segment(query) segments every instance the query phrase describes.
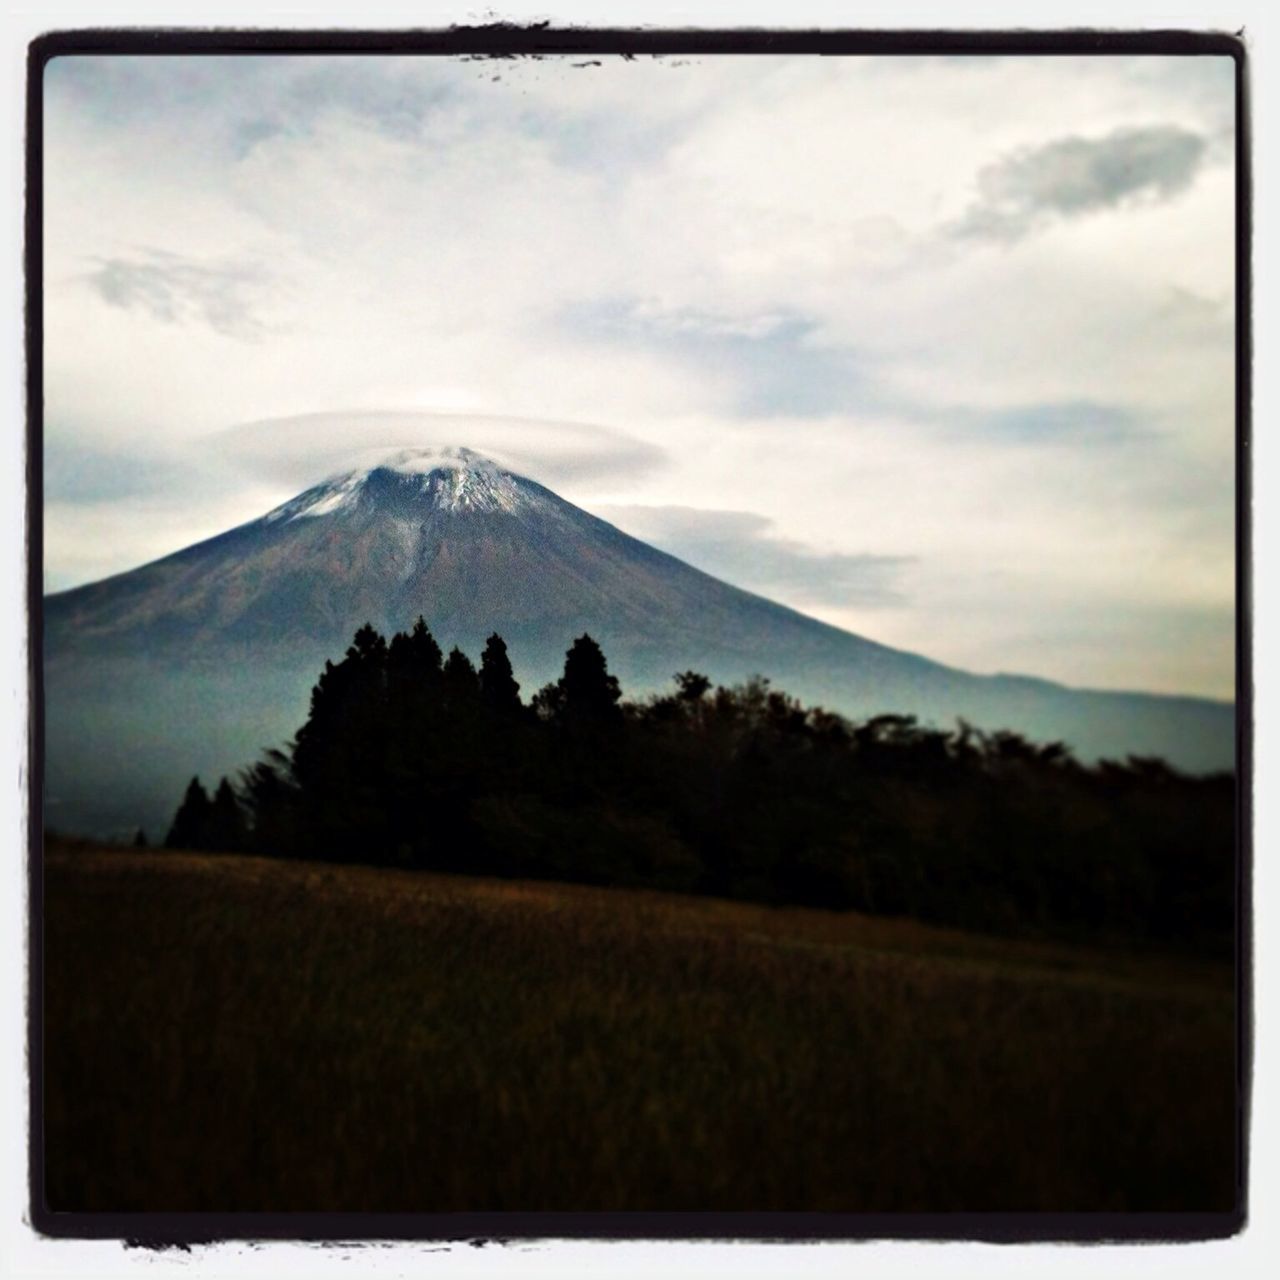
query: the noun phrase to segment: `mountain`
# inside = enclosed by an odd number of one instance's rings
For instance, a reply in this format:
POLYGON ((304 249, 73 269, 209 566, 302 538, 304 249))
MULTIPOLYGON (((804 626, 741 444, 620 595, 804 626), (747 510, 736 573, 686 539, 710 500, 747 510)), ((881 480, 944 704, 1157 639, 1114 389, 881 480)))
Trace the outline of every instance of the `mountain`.
POLYGON ((308 691, 324 659, 341 655, 356 627, 367 620, 388 634, 423 615, 444 648, 457 644, 474 657, 494 629, 506 638, 526 697, 559 674, 569 642, 585 630, 597 638, 629 694, 667 686, 674 671, 695 668, 726 684, 760 672, 791 693, 858 717, 892 710, 951 725, 958 716, 988 728, 1012 727, 1040 739, 1065 739, 1083 756, 1157 754, 1194 771, 1232 767, 1234 756, 1234 708, 1211 700, 1077 690, 1026 677, 973 675, 841 630, 718 580, 618 530, 535 483, 465 449, 403 453, 332 478, 248 523, 140 568, 44 599, 47 823, 62 829, 108 831, 145 823, 158 835, 188 777, 229 772, 291 736, 305 717, 308 691))

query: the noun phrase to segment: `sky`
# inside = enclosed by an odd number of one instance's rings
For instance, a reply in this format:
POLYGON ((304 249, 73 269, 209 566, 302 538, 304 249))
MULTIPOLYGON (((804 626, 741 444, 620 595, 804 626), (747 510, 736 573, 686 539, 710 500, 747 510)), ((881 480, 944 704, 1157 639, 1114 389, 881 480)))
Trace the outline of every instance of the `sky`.
POLYGON ((860 634, 978 672, 1029 672, 1079 686, 1232 696, 1234 684, 1234 65, 1226 58, 720 58, 646 59, 63 58, 45 76, 45 582, 53 591, 128 569, 254 517, 370 449, 460 443, 497 457, 591 511, 710 572, 860 634))

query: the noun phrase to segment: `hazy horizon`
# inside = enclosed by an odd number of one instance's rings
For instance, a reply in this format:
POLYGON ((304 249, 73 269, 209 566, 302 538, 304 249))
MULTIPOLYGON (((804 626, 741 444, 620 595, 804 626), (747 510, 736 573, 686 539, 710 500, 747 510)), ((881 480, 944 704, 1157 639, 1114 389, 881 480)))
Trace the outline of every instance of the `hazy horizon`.
POLYGON ((715 575, 861 635, 974 671, 1021 671, 1080 687, 1234 695, 1234 65, 1228 58, 736 58, 506 61, 306 57, 56 59, 45 72, 45 586, 55 591, 132 568, 262 514, 362 449, 433 443, 490 451, 589 511, 715 575))

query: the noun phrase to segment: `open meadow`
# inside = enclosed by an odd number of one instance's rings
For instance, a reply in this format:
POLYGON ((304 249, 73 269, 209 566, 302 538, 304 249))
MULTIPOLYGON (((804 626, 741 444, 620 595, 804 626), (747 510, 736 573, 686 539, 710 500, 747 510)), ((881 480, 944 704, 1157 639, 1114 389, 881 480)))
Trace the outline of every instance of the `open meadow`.
POLYGON ((51 841, 45 860, 45 1111, 48 1208, 53 1211, 514 1211, 518 1210, 1115 1211, 1232 1210, 1236 1199, 1235 995, 1231 967, 1214 962, 982 937, 901 920, 626 890, 205 854, 120 850, 51 841))

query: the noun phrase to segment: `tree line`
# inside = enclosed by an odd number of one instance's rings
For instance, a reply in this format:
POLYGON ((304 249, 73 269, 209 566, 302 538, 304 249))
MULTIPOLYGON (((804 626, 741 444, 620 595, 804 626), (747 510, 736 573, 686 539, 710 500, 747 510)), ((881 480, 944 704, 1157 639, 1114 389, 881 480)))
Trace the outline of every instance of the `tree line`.
POLYGON ((477 666, 456 646, 446 657, 422 620, 388 640, 368 624, 359 629, 341 662, 327 662, 311 694, 309 714, 293 740, 220 783, 212 796, 193 778, 164 843, 170 847, 635 886, 911 917, 964 928, 1062 938, 1140 942, 1227 954, 1234 931, 1234 777, 1190 777, 1151 757, 1083 765, 1064 743, 1037 744, 1012 731, 984 732, 962 722, 949 731, 888 713, 858 723, 819 707, 807 707, 760 676, 728 688, 693 670, 677 674, 671 692, 626 701, 599 645, 587 634, 572 642, 560 677, 523 702, 504 640, 490 635, 477 666))

